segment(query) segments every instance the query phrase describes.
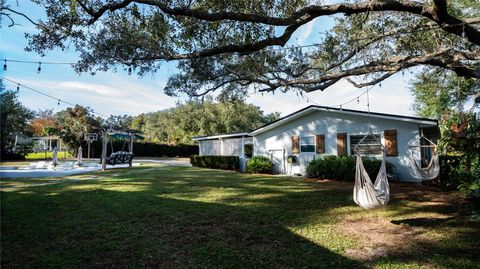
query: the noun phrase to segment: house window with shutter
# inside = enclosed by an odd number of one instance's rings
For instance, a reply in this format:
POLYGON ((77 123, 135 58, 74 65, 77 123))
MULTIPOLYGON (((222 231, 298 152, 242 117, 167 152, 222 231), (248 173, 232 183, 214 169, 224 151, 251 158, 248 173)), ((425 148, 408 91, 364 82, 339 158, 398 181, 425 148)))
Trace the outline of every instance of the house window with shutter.
POLYGON ((306 136, 300 138, 300 152, 305 153, 311 153, 315 152, 315 141, 314 136, 306 136))
POLYGON ((398 156, 397 134, 397 130, 384 130, 384 135, 386 152, 386 156, 398 156))
POLYGON ((325 152, 325 138, 323 134, 318 134, 320 135, 316 135, 316 153, 319 154, 324 154, 325 152))
POLYGON ((347 150, 347 134, 345 133, 337 133, 337 155, 340 156, 346 156, 348 155, 347 150))
POLYGON ((296 154, 300 153, 300 145, 299 136, 292 136, 292 154, 296 154))

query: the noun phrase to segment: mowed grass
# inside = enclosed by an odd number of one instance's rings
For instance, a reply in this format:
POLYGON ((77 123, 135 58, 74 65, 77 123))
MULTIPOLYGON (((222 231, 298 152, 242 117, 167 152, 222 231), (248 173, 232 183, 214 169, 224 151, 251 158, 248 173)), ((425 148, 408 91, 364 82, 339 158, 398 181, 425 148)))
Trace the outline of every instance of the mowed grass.
MULTIPOLYGON (((46 152, 36 152, 28 153, 25 157, 26 160, 42 160, 46 158, 51 160, 53 157, 53 153, 50 151, 46 152)), ((72 152, 59 151, 57 154, 57 158, 60 159, 72 158, 74 156, 70 153, 72 152)))
POLYGON ((325 181, 320 182, 288 177, 250 175, 227 171, 182 167, 151 165, 129 169, 120 169, 62 178, 26 179, 1 179, 1 268, 103 268, 107 267, 128 268, 362 268, 370 267, 391 268, 478 268, 480 264, 478 252, 480 248, 479 222, 469 219, 463 211, 464 206, 460 199, 449 200, 456 193, 444 193, 432 188, 398 185, 392 184, 392 201, 387 207, 374 211, 366 211, 359 208, 352 201, 352 183, 325 181), (366 236, 372 233, 378 241, 366 236))

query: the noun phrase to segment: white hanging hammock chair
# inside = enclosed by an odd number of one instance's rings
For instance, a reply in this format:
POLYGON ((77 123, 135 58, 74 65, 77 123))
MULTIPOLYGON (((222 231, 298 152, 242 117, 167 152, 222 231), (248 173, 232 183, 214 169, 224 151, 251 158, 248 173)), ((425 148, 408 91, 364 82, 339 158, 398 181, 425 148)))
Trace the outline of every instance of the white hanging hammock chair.
POLYGON ((421 165, 419 166, 413 155, 413 151, 410 149, 411 156, 410 160, 415 168, 416 172, 422 177, 422 181, 428 181, 437 178, 440 172, 439 155, 438 157, 437 145, 422 135, 419 140, 424 139, 431 144, 429 145, 411 145, 410 147, 411 149, 416 147, 421 148, 431 148, 433 152, 432 151, 432 156, 429 163, 427 167, 422 168, 421 165))
POLYGON ((353 194, 354 202, 363 208, 368 210, 380 207, 385 205, 388 203, 390 196, 390 192, 386 169, 386 156, 384 147, 379 140, 378 142, 382 150, 382 160, 380 168, 374 183, 373 183, 364 167, 363 162, 358 149, 359 145, 371 134, 368 134, 360 140, 355 146, 356 156, 356 167, 355 182, 353 194))

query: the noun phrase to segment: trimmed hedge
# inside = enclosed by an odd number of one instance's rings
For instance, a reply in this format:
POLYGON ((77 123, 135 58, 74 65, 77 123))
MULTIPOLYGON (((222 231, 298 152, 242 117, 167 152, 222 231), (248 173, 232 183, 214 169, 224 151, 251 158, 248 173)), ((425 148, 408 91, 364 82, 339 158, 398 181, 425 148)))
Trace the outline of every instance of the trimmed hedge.
POLYGON ((229 170, 239 170, 240 166, 240 161, 238 156, 207 156, 192 155, 190 158, 190 162, 192 166, 218 169, 229 170))
MULTIPOLYGON (((355 179, 356 161, 356 157, 350 156, 327 156, 311 161, 307 166, 307 177, 312 178, 339 180, 354 181, 355 179)), ((369 175, 374 181, 381 165, 381 160, 369 158, 364 158, 363 161, 364 166, 369 175)), ((387 161, 386 166, 388 175, 391 175, 395 166, 387 161)))
POLYGON ((247 166, 246 171, 249 173, 268 174, 272 174, 273 172, 273 163, 266 157, 260 156, 256 156, 247 161, 247 166))
MULTIPOLYGON (((189 157, 199 153, 198 145, 190 145, 180 144, 178 145, 160 144, 148 142, 134 142, 133 151, 136 157, 189 157)), ((107 157, 112 153, 112 145, 114 152, 121 151, 128 151, 128 144, 125 144, 125 141, 119 140, 114 140, 111 146, 108 142, 107 151, 107 157)), ((101 140, 91 143, 91 156, 96 158, 100 158, 101 152, 101 140)), ((84 151, 84 154, 86 154, 87 144, 82 142, 82 147, 84 151)))

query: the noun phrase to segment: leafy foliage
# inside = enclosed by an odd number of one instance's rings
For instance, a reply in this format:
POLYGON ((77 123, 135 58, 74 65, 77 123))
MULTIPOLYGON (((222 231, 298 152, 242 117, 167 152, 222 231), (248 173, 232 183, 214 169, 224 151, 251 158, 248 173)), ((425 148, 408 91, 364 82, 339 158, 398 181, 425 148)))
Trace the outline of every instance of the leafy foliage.
POLYGON ((190 162, 192 166, 218 169, 227 170, 239 170, 239 161, 240 161, 238 156, 207 156, 192 155, 190 158, 190 162))
POLYGON ((230 1, 150 1, 130 0, 126 1, 36 0, 46 11, 48 17, 46 21, 38 23, 39 33, 27 36, 29 43, 28 50, 37 52, 42 55, 51 50, 73 48, 79 52, 81 60, 76 66, 77 71, 93 73, 98 70, 117 69, 120 63, 131 68, 140 76, 160 70, 161 61, 178 60, 179 72, 170 77, 165 92, 171 95, 185 93, 191 96, 197 96, 218 90, 222 95, 239 96, 254 88, 260 91, 286 91, 290 90, 313 91, 326 89, 343 78, 356 79, 362 82, 348 81, 359 87, 375 84, 402 70, 417 66, 435 66, 453 71, 462 76, 479 78, 477 69, 479 58, 480 33, 478 28, 480 9, 475 1, 447 1, 443 0, 425 1, 343 1, 333 4, 326 4, 303 0, 273 1, 234 0, 230 1), (318 36, 317 45, 304 50, 300 49, 277 50, 279 46, 286 46, 296 32, 311 21, 326 16, 334 16, 335 26, 318 36))
POLYGON ((0 101, 1 117, 0 122, 1 128, 0 139, 1 155, 3 159, 15 158, 13 152, 14 140, 15 142, 14 136, 18 134, 29 134, 28 121, 33 118, 34 112, 22 105, 14 91, 3 91, 0 96, 0 101))
POLYGON ((59 135, 63 127, 60 123, 59 119, 56 116, 53 112, 53 109, 50 110, 38 111, 35 117, 30 122, 29 127, 32 134, 36 136, 40 136, 59 135))
MULTIPOLYGON (((307 177, 314 178, 340 180, 352 181, 355 179, 356 157, 350 156, 339 156, 327 155, 309 162, 307 166, 307 177)), ((362 160, 365 168, 371 179, 375 178, 380 168, 381 160, 366 158, 362 160)), ((386 162, 387 174, 391 177, 394 168, 393 164, 386 162)))
POLYGON ((273 164, 269 158, 262 156, 254 156, 254 157, 247 161, 247 169, 246 169, 248 173, 267 174, 272 174, 273 172, 273 164))
POLYGON ((75 148, 81 145, 81 141, 82 141, 85 134, 92 132, 100 127, 100 122, 94 118, 90 108, 88 107, 84 107, 77 105, 72 108, 68 108, 64 111, 60 113, 59 117, 62 121, 64 128, 61 133, 63 141, 68 145, 75 148))
POLYGON ((192 137, 219 134, 242 132, 253 130, 279 117, 278 113, 264 115, 263 111, 258 107, 239 100, 228 102, 215 102, 208 98, 205 102, 197 101, 189 101, 183 104, 179 102, 176 107, 169 109, 140 115, 133 119, 132 128, 141 130, 148 141, 175 144, 189 144, 193 143, 192 137))

